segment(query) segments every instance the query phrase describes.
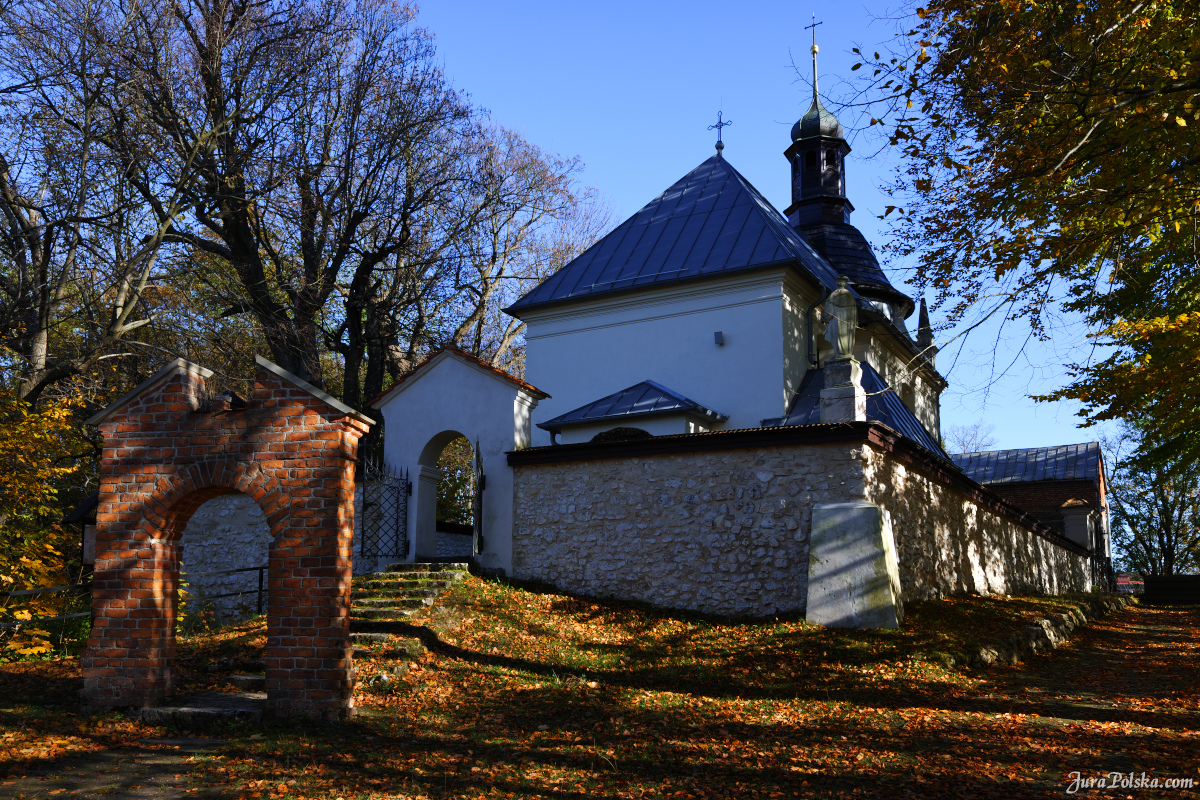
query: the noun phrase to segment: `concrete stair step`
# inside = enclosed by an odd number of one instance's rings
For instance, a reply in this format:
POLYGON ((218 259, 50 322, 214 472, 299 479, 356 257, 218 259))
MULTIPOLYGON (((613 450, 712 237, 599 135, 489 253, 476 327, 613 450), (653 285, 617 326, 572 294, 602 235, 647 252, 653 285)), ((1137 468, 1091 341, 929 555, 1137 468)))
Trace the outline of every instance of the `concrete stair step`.
POLYGON ((418 589, 438 589, 442 590, 450 588, 458 582, 457 580, 443 579, 407 579, 391 580, 369 579, 354 582, 353 591, 360 591, 418 589))
POLYGON ((258 722, 262 720, 266 705, 266 694, 259 692, 206 692, 174 699, 161 706, 140 709, 140 717, 143 722, 156 725, 173 724, 181 728, 195 730, 232 722, 258 722))
POLYGON ((439 570, 426 572, 380 572, 372 573, 368 576, 359 579, 359 584, 368 584, 376 582, 402 582, 406 581, 427 582, 441 581, 453 584, 463 579, 469 573, 439 570))
POLYGON ((359 633, 379 633, 407 637, 411 637, 413 630, 413 623, 404 622, 403 618, 391 620, 379 619, 368 619, 351 617, 350 622, 350 628, 353 635, 359 633))
POLYGON ((360 610, 373 610, 381 608, 416 609, 433 605, 434 595, 423 597, 393 597, 356 599, 352 607, 355 613, 360 610))
POLYGON ((266 674, 236 674, 228 676, 227 680, 241 691, 254 693, 265 692, 266 686, 266 674))
POLYGON ((393 597, 416 598, 434 598, 441 594, 443 590, 436 588, 410 588, 406 589, 375 589, 352 592, 352 600, 356 603, 367 600, 393 597))
POLYGON ((380 632, 351 632, 350 637, 352 644, 356 645, 365 646, 383 644, 387 642, 391 637, 389 634, 380 632))
POLYGON ((403 562, 384 565, 382 572, 389 573, 452 572, 464 573, 469 571, 470 565, 465 562, 418 562, 412 563, 403 562))
POLYGON ((352 609, 351 618, 352 622, 355 620, 393 620, 404 619, 417 613, 419 608, 391 608, 357 609, 352 609))

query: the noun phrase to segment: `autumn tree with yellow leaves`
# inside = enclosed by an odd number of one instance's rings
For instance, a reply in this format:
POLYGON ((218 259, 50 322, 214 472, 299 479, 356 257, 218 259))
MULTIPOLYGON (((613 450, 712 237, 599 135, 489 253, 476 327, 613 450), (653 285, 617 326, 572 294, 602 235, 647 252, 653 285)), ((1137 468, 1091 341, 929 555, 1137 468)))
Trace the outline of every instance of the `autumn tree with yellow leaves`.
POLYGON ((1056 307, 1083 312, 1098 342, 1115 346, 1115 354, 1100 364, 1074 364, 1071 383, 1046 399, 1081 399, 1086 421, 1123 417, 1144 422, 1155 456, 1200 458, 1197 345, 1200 341, 1200 227, 1200 40, 1193 34, 1200 23, 1200 5, 1169 0, 1095 0, 1077 3, 1012 0, 939 0, 916 10, 913 24, 881 52, 862 52, 863 104, 875 129, 904 155, 889 213, 896 222, 892 254, 915 261, 919 286, 932 289, 953 320, 996 314, 1026 319, 1038 335, 1047 335, 1047 311, 1056 307))

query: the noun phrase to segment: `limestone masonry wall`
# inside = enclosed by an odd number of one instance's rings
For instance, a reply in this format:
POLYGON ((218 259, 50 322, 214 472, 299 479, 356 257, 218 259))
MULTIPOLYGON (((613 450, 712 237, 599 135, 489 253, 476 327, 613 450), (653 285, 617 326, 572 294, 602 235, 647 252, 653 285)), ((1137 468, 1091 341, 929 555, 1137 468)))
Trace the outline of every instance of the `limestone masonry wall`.
POLYGON ((594 596, 619 596, 663 606, 738 616, 760 616, 804 609, 807 587, 808 540, 813 504, 864 498, 862 446, 833 445, 721 451, 523 466, 515 467, 514 577, 545 581, 567 591, 594 596))
POLYGON ((868 500, 889 511, 905 600, 927 599, 959 593, 1056 594, 1071 591, 1087 591, 1090 587, 1090 570, 1087 557, 1054 543, 1017 522, 983 506, 964 493, 918 472, 891 454, 866 447, 865 470, 868 500))
POLYGON ((514 578, 544 581, 567 591, 592 596, 630 598, 662 606, 737 616, 761 616, 806 609, 808 554, 813 504, 868 501, 888 511, 896 546, 905 601, 969 592, 1048 593, 1088 589, 1088 557, 1058 545, 944 480, 928 477, 899 455, 860 441, 640 455, 589 459, 576 452, 568 462, 514 463, 515 512, 513 538, 514 578))

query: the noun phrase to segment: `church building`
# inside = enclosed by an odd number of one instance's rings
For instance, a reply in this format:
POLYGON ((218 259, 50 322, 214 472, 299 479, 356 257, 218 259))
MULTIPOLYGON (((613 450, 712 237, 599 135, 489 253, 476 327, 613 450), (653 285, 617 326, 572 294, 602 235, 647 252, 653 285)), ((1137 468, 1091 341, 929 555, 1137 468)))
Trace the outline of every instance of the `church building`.
POLYGON ((780 214, 724 156, 719 127, 717 151, 606 236, 505 310, 527 324, 525 379, 520 381, 448 345, 371 403, 384 414, 387 461, 414 476, 408 512, 409 558, 437 557, 436 462, 445 443, 463 434, 474 445, 478 480, 474 558, 481 568, 589 595, 624 597, 676 608, 749 616, 799 611, 824 624, 897 625, 906 600, 962 592, 1065 591, 1090 587, 1091 552, 964 474, 941 449, 939 397, 947 384, 935 367, 935 347, 923 301, 914 333, 909 323, 919 305, 892 285, 862 233, 852 225, 845 170, 850 148, 839 120, 822 105, 815 83, 811 105, 793 127, 783 152, 793 202, 780 214))

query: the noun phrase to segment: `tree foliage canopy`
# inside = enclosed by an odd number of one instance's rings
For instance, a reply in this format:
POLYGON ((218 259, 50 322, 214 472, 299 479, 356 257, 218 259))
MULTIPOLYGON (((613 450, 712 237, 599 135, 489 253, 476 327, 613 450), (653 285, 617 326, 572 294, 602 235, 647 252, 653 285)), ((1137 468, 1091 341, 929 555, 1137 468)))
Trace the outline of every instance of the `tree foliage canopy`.
MULTIPOLYGON (((916 11, 916 24, 897 38, 887 53, 864 54, 865 98, 872 120, 906 156, 896 184, 898 215, 894 253, 916 259, 918 285, 935 289, 938 301, 957 319, 981 312, 1027 318, 1038 335, 1045 335, 1046 311, 1058 302, 1087 316, 1099 341, 1117 345, 1117 353, 1102 364, 1075 364, 1072 383, 1053 396, 1083 400, 1089 420, 1138 415, 1151 419, 1159 440, 1181 435, 1197 417, 1195 346, 1200 334, 1197 245, 1200 199, 1200 41, 1195 37, 1200 7, 1176 0, 1102 0, 1038 3, 1021 0, 938 0, 916 11), (1163 387, 1180 390, 1161 405, 1163 387)), ((1200 438, 1191 449, 1200 455, 1200 438)))

